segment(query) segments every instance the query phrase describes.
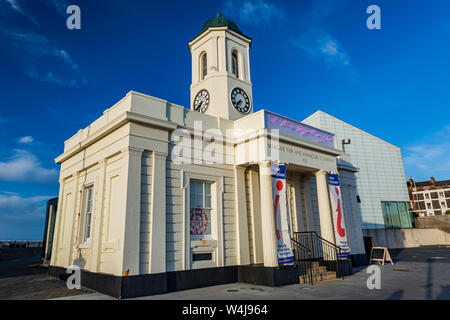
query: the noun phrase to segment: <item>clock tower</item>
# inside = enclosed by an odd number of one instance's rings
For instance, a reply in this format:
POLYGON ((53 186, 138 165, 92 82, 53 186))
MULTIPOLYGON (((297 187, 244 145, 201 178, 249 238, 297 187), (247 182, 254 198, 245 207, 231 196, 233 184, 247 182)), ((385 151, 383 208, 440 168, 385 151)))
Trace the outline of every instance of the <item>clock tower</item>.
POLYGON ((197 36, 188 43, 192 59, 191 109, 196 111, 230 120, 236 120, 248 114, 253 112, 252 85, 250 78, 249 52, 251 44, 251 39, 242 33, 233 21, 217 14, 217 16, 207 21, 197 36))

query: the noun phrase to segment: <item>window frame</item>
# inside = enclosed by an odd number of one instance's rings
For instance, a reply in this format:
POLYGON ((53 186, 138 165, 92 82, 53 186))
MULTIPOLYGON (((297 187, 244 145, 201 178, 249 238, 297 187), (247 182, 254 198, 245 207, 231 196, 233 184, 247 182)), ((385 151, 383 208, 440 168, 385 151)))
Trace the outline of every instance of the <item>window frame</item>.
POLYGON ((225 178, 224 176, 211 175, 199 172, 187 172, 183 170, 182 177, 182 184, 184 201, 185 223, 184 233, 185 245, 183 264, 185 269, 194 269, 210 267, 224 267, 224 228, 223 224, 224 216, 224 209, 223 205, 225 178), (203 240, 192 240, 190 233, 190 180, 197 180, 211 182, 211 196, 212 216, 215 219, 210 234, 214 234, 214 238, 203 240), (199 253, 212 253, 212 260, 208 261, 199 261, 193 262, 193 255, 199 253))
POLYGON ((233 72, 231 72, 235 77, 239 79, 240 78, 239 65, 240 65, 239 60, 239 55, 238 50, 234 49, 233 51, 232 49, 231 60, 231 65, 232 63, 231 70, 233 72))
MULTIPOLYGON (((190 234, 191 240, 212 240, 216 239, 216 235, 214 233, 214 228, 216 221, 215 214, 215 209, 213 205, 213 198, 212 191, 214 183, 206 180, 190 179, 189 182, 189 214, 193 208, 191 205, 191 201, 192 191, 191 187, 193 182, 202 183, 202 205, 200 208, 205 210, 209 210, 210 216, 210 234, 204 235, 194 235, 190 234), (209 196, 210 200, 210 207, 206 207, 206 185, 210 185, 210 192, 209 196)), ((189 226, 190 224, 190 215, 189 217, 189 226)))
POLYGON ((204 80, 206 77, 208 73, 208 60, 207 53, 206 51, 202 51, 202 52, 199 57, 200 57, 199 61, 200 67, 200 80, 204 80))
POLYGON ((81 188, 81 214, 79 226, 79 236, 80 242, 79 248, 89 248, 91 242, 92 236, 92 220, 95 210, 95 195, 96 191, 95 184, 93 181, 84 184, 81 188), (86 191, 92 188, 91 211, 89 217, 89 235, 87 238, 86 233, 87 226, 86 222, 87 208, 87 204, 86 191))

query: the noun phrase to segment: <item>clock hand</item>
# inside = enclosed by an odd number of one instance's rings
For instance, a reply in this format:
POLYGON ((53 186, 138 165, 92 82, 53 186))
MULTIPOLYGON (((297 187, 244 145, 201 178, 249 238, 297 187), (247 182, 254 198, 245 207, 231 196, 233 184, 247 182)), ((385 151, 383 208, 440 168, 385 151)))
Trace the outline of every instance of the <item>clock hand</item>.
POLYGON ((243 101, 241 99, 238 104, 238 107, 240 107, 243 101))

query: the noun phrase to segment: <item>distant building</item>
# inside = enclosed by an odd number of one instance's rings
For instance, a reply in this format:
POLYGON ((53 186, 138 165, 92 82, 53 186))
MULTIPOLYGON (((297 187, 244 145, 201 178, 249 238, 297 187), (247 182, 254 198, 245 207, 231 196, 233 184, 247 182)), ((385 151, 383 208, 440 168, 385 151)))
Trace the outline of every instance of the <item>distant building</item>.
POLYGON ((429 181, 416 182, 411 176, 407 184, 407 185, 413 213, 417 216, 432 216, 445 214, 450 208, 450 180, 436 181, 434 177, 431 177, 429 181))
POLYGON ((404 183, 405 179, 403 162, 400 148, 337 118, 319 110, 301 122, 329 132, 334 133, 337 141, 336 145, 351 157, 352 164, 360 170, 356 174, 357 179, 358 201, 361 205, 362 219, 362 229, 412 228, 412 220, 408 192, 404 183), (344 147, 343 141, 347 143, 344 147))

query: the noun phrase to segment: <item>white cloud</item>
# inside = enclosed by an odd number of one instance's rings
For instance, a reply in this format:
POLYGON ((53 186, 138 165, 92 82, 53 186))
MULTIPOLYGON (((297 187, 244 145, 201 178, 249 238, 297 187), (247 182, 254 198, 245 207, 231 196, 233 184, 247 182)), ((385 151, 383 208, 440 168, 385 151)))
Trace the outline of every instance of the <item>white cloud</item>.
MULTIPOLYGON (((11 40, 9 43, 12 48, 20 51, 29 57, 25 60, 29 61, 25 73, 29 77, 43 82, 47 82, 57 84, 61 86, 70 86, 75 87, 81 85, 85 85, 87 82, 79 67, 70 56, 68 52, 60 48, 51 41, 45 37, 35 33, 3 28, 0 31, 11 40), (70 73, 76 74, 67 80, 67 76, 56 75, 58 71, 61 73, 61 70, 48 70, 50 68, 54 68, 55 63, 47 63, 47 59, 52 59, 56 62, 61 62, 70 73)), ((68 71, 63 69, 63 72, 68 71)))
POLYGON ((18 150, 14 150, 14 155, 5 161, 0 161, 0 180, 8 181, 23 182, 50 183, 56 182, 58 173, 56 169, 51 169, 43 168, 35 155, 25 150, 18 150))
POLYGON ((295 41, 293 42, 295 46, 307 53, 310 57, 314 58, 318 58, 322 59, 329 68, 340 68, 350 66, 350 57, 342 47, 338 41, 327 34, 309 33, 311 34, 305 34, 300 37, 295 41))
POLYGON ((8 3, 13 10, 29 19, 31 22, 37 26, 39 26, 39 24, 35 18, 29 14, 20 6, 18 1, 16 0, 3 0, 6 1, 8 3))
POLYGON ((46 202, 53 197, 49 196, 37 196, 26 198, 23 197, 18 194, 9 192, 2 192, 0 195, 0 215, 1 219, 17 220, 21 220, 25 219, 28 220, 31 218, 40 218, 45 217, 46 207, 46 202))
POLYGON ((449 125, 425 138, 409 145, 403 148, 405 169, 407 176, 413 176, 414 179, 419 180, 427 180, 430 176, 434 176, 438 179, 450 179, 450 125, 449 125))
POLYGON ((35 139, 31 136, 23 136, 25 137, 21 137, 18 141, 19 143, 24 144, 28 144, 33 142, 34 140, 35 139))
POLYGON ((350 56, 341 43, 326 30, 325 23, 330 14, 337 12, 347 1, 313 0, 311 5, 300 19, 300 35, 292 40, 292 44, 298 48, 311 58, 321 61, 325 64, 328 69, 332 69, 336 75, 352 79, 356 79, 357 75, 355 70, 351 67, 351 60, 350 56))
POLYGON ((283 9, 274 5, 265 0, 229 0, 225 2, 224 13, 231 16, 236 16, 241 23, 248 24, 256 25, 263 24, 274 21, 281 20, 285 18, 285 13, 283 9))

